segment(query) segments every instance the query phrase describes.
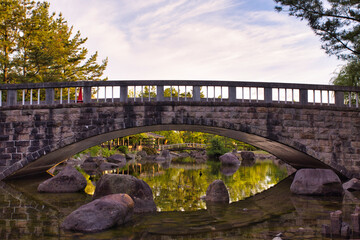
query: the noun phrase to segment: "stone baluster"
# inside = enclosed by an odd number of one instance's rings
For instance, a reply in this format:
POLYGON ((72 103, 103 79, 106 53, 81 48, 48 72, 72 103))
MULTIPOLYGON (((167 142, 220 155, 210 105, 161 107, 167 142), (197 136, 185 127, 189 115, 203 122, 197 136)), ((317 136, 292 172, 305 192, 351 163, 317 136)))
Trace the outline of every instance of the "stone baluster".
MULTIPOLYGON (((120 102, 127 102, 128 98, 128 86, 120 86, 120 102)), ((134 93, 135 95, 135 92, 134 93)))
POLYGON ((13 106, 17 104, 17 90, 8 90, 7 93, 7 101, 6 105, 9 106, 13 106))
POLYGON ((201 102, 200 90, 200 86, 193 86, 193 101, 199 102, 200 100, 201 102))
POLYGON ((308 89, 300 89, 300 104, 305 105, 309 104, 308 103, 308 89))
POLYGON ((339 107, 343 107, 344 105, 344 92, 339 91, 335 91, 335 105, 339 107))
POLYGON ((158 102, 164 101, 164 87, 163 85, 159 85, 156 87, 157 89, 156 101, 160 101, 158 102))
POLYGON ((91 101, 91 97, 92 93, 91 91, 91 87, 84 87, 83 90, 83 102, 86 103, 90 103, 91 101))

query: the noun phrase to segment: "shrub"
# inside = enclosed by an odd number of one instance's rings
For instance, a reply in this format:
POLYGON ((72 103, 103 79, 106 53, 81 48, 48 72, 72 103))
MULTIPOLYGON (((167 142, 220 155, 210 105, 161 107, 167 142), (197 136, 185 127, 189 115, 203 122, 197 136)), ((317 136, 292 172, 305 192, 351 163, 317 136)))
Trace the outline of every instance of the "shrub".
POLYGON ((120 152, 124 154, 127 154, 128 152, 128 147, 126 146, 117 146, 116 149, 120 152))
POLYGON ((210 145, 207 149, 207 153, 209 157, 213 158, 217 158, 226 153, 230 151, 231 149, 225 147, 225 145, 221 139, 220 137, 216 136, 210 140, 210 145))
POLYGON ((148 147, 144 147, 141 149, 147 153, 147 155, 156 155, 157 154, 157 150, 154 148, 148 147))

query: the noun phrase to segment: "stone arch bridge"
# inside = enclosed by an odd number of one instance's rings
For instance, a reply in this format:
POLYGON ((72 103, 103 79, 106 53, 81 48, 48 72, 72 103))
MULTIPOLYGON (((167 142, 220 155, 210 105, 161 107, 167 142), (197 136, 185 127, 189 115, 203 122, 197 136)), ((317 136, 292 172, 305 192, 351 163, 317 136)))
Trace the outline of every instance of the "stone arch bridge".
POLYGON ((166 130, 177 130, 198 131, 222 135, 254 145, 271 153, 296 168, 331 168, 344 177, 360 177, 360 114, 358 100, 360 88, 317 85, 247 82, 205 81, 107 81, 105 82, 81 82, 4 85, 0 85, 0 180, 40 173, 57 163, 83 150, 108 140, 143 132, 166 130))

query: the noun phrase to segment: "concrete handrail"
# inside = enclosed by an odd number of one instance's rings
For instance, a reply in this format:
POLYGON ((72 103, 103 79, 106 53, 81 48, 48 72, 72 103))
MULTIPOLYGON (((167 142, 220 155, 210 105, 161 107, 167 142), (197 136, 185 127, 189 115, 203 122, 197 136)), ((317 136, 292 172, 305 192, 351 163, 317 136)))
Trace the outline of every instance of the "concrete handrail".
POLYGON ((89 81, 67 82, 39 83, 15 84, 4 84, 0 85, 0 107, 6 106, 23 105, 58 104, 75 103, 79 103, 79 94, 81 89, 81 102, 87 103, 96 102, 117 102, 140 101, 216 101, 239 102, 256 102, 290 104, 312 104, 342 106, 359 107, 359 98, 360 88, 343 86, 302 84, 258 82, 230 81, 210 81, 206 80, 202 81, 180 80, 141 80, 135 81, 125 80, 123 81, 89 81), (102 92, 103 97, 99 97, 99 92, 102 92), (111 88, 111 95, 107 91, 111 88), (144 91, 148 88, 148 92, 144 91))
POLYGON ((159 149, 162 150, 171 149, 188 148, 201 148, 205 149, 207 146, 206 144, 194 143, 179 143, 177 144, 160 145, 159 144, 159 149))

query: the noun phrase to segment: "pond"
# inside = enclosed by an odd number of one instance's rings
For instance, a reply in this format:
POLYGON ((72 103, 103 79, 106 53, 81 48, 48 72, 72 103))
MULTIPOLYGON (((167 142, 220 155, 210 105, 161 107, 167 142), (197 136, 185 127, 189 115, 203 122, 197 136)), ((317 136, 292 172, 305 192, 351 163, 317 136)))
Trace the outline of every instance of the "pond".
MULTIPOLYGON (((333 198, 314 198, 293 196, 289 191, 291 178, 284 179, 287 175, 286 168, 275 164, 270 161, 258 161, 255 165, 247 167, 241 167, 233 173, 217 164, 209 164, 199 165, 195 164, 163 166, 156 164, 132 164, 117 172, 136 176, 147 182, 153 190, 154 199, 158 209, 157 213, 135 216, 130 223, 99 233, 89 234, 65 232, 60 229, 61 222, 67 215, 80 206, 91 201, 91 195, 86 193, 58 194, 41 194, 36 191, 37 185, 49 176, 37 178, 0 182, 0 239, 271 239, 278 233, 283 232, 283 239, 321 239, 321 224, 329 222, 329 212, 339 209, 343 210, 345 214, 344 219, 348 219, 356 204, 360 202, 357 195, 333 198), (223 206, 217 206, 207 205, 201 198, 205 193, 208 185, 215 179, 222 179, 227 186, 231 200, 230 204, 223 206)), ((90 194, 93 189, 90 182, 95 179, 90 178, 87 190, 90 194)))

